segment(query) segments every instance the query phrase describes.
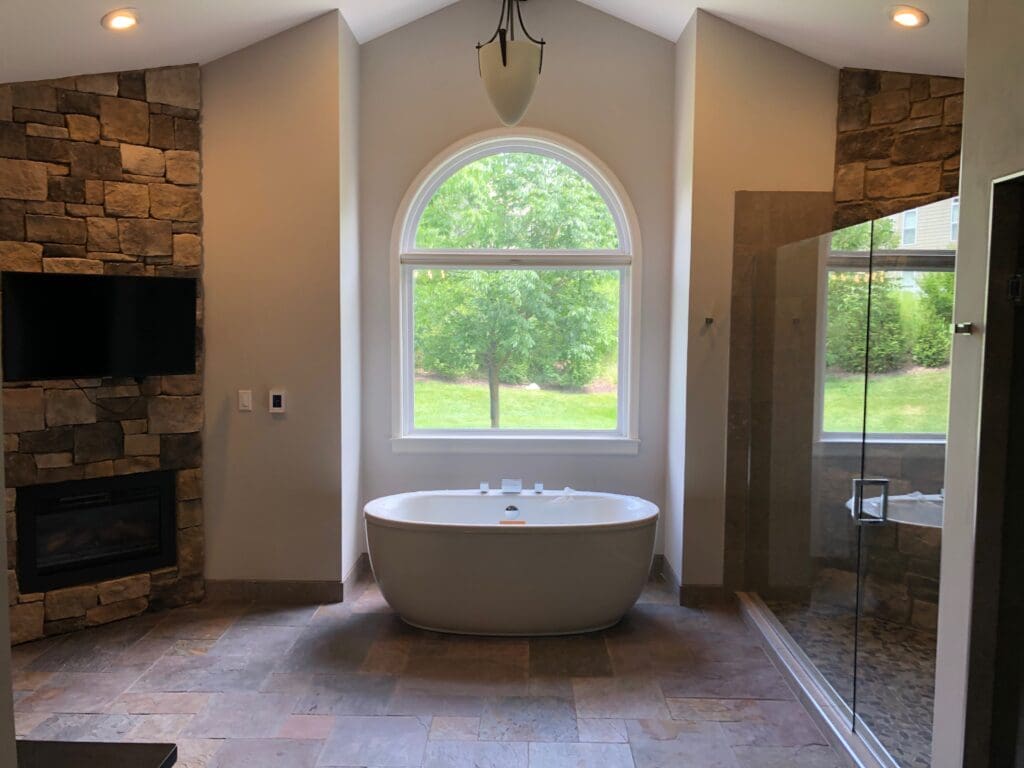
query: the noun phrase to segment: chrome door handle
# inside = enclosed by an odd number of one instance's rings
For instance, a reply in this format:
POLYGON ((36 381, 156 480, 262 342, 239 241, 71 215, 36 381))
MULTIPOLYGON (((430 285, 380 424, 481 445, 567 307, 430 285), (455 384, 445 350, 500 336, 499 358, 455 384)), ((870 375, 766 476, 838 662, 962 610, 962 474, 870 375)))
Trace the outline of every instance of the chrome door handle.
POLYGON ((852 483, 853 487, 853 507, 850 514, 857 525, 876 525, 885 524, 888 520, 889 485, 890 481, 886 478, 855 478, 852 483), (864 508, 864 490, 869 487, 878 487, 881 491, 878 515, 865 513, 864 508))

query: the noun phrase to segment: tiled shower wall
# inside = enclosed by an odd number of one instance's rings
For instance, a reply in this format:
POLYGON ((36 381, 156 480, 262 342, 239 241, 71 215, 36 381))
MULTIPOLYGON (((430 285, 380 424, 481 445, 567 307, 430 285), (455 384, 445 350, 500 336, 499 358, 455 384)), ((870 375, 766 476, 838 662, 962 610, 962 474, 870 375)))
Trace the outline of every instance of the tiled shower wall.
MULTIPOLYGON (((34 382, 4 385, 4 451, 6 478, 7 576, 9 583, 12 642, 17 643, 116 620, 151 609, 197 600, 203 595, 202 426, 202 296, 197 304, 197 374, 186 376, 34 382), (21 593, 16 576, 18 487, 37 484, 158 470, 177 471, 177 566, 110 581, 33 594, 21 593)), ((0 271, 201 277, 202 215, 200 188, 200 72, 197 65, 151 70, 101 74, 0 86, 0 271)))
MULTIPOLYGON (((726 542, 724 579, 726 588, 739 589, 748 584, 748 554, 763 549, 767 534, 762 528, 768 521, 763 512, 770 491, 765 482, 770 476, 772 419, 763 417, 773 398, 772 358, 775 317, 776 249, 785 244, 825 233, 831 228, 833 205, 831 192, 740 192, 736 193, 735 242, 731 307, 729 386, 729 432, 727 438, 726 542)), ((799 468, 802 460, 810 462, 810 444, 789 455, 789 464, 799 468)), ((785 337, 791 342, 807 341, 805 333, 785 337)), ((794 384, 799 372, 791 371, 789 384, 794 384)), ((803 309, 813 311, 813 301, 803 309)), ((792 544, 799 547, 800 541, 794 537, 792 544)), ((813 318, 807 328, 814 330, 813 318)))

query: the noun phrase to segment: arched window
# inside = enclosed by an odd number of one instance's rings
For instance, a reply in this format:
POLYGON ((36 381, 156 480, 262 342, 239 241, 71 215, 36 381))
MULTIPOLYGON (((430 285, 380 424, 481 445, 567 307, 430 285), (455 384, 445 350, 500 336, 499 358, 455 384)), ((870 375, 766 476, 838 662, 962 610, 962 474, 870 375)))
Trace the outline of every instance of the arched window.
POLYGON ((397 329, 395 434, 399 438, 530 438, 635 441, 633 352, 638 290, 635 219, 615 178, 581 149, 545 135, 480 137, 450 151, 426 170, 408 194, 396 224, 397 329))

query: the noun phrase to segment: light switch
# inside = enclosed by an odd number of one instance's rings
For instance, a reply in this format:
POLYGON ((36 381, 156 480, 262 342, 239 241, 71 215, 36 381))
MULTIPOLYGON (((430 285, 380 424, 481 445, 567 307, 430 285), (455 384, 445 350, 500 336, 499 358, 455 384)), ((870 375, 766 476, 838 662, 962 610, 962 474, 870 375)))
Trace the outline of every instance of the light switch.
POLYGON ((250 412, 253 410, 252 391, 250 390, 238 390, 238 410, 241 412, 250 412))
POLYGON ((286 404, 285 391, 282 389, 272 389, 269 393, 269 397, 268 408, 270 413, 286 413, 286 404))

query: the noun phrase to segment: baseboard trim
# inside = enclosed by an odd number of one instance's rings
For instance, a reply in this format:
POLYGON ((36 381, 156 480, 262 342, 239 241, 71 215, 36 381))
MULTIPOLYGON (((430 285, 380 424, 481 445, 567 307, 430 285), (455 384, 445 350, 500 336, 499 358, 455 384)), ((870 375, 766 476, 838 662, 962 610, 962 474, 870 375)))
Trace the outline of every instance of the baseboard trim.
MULTIPOLYGON (((865 734, 854 732, 850 726, 850 712, 836 698, 810 662, 793 650, 784 638, 785 630, 759 596, 753 593, 740 592, 736 594, 744 621, 761 640, 763 648, 775 664, 835 751, 846 760, 849 768, 899 768, 869 731, 865 734)), ((858 728, 865 730, 862 723, 858 720, 858 728)))
POLYGON ((369 559, 367 553, 362 553, 344 580, 342 586, 342 601, 356 599, 362 591, 360 584, 366 582, 371 572, 369 559))
POLYGON ((650 570, 651 578, 659 577, 665 580, 674 593, 679 593, 679 578, 672 566, 672 564, 665 555, 654 555, 654 560, 650 565, 650 570))
POLYGON ((306 581, 222 580, 208 579, 206 583, 206 595, 208 600, 267 602, 290 604, 323 604, 341 602, 343 595, 343 586, 341 582, 327 581, 306 581))
POLYGON ((681 584, 679 589, 680 599, 680 605, 692 608, 699 608, 712 605, 730 604, 735 602, 735 594, 723 585, 701 585, 681 584))
POLYGON ((650 570, 650 579, 656 579, 660 577, 667 579, 666 569, 668 569, 668 565, 663 554, 655 554, 653 557, 650 570))

